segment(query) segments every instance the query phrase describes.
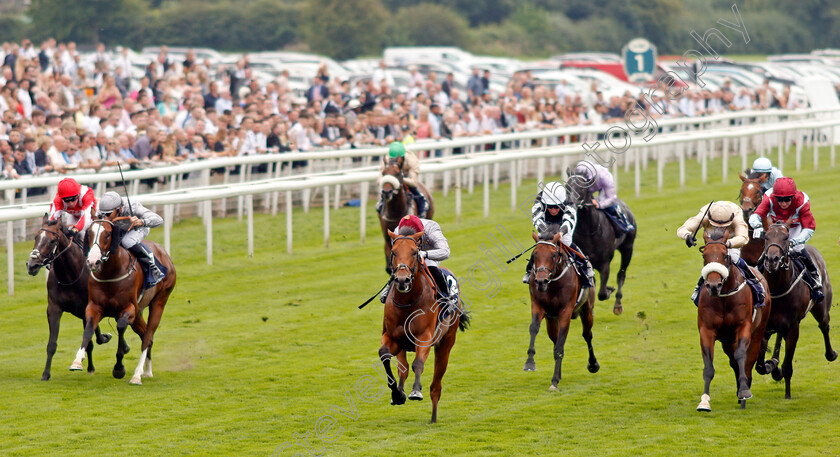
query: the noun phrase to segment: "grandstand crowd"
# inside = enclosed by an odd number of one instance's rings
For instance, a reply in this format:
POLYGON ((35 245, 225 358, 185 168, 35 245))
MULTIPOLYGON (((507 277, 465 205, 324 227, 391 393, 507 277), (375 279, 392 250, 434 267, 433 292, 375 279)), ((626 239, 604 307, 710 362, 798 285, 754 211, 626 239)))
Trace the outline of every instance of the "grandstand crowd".
POLYGON ((457 88, 450 73, 422 72, 410 66, 411 80, 407 87, 397 87, 384 61, 370 78, 354 81, 330 75, 325 64, 319 68, 306 92, 290 89, 287 73, 264 83, 254 77, 246 54, 230 66, 217 66, 189 51, 183 59, 170 57, 166 47, 138 75, 126 49, 107 51, 100 43, 94 52, 80 53, 74 44, 47 40, 36 47, 29 39, 18 43, 3 43, 0 74, 0 167, 3 179, 16 179, 44 173, 81 169, 96 170, 119 163, 139 167, 215 157, 384 145, 396 140, 405 142, 622 121, 628 112, 641 107, 652 117, 698 116, 736 110, 797 107, 787 88, 781 92, 766 84, 755 89, 731 87, 729 80, 712 92, 695 86, 682 90, 679 98, 669 99, 658 89, 652 97, 626 91, 623 95, 605 95, 593 81, 588 91, 570 91, 563 81, 550 85, 537 81, 528 70, 514 73, 502 91, 491 91, 489 71, 476 68, 464 88, 457 88))

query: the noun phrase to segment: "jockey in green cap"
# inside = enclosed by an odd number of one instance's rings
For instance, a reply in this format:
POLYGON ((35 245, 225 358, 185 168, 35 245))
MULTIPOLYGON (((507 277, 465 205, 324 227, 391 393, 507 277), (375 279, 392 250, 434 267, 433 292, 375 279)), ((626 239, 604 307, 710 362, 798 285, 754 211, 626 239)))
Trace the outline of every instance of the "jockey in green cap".
MULTIPOLYGON (((415 154, 406 150, 404 145, 400 142, 390 142, 388 155, 390 160, 398 160, 403 174, 403 182, 411 193, 414 199, 418 209, 417 216, 421 218, 425 218, 428 210, 428 203, 425 197, 418 188, 419 164, 419 160, 415 154)), ((381 212, 384 202, 381 198, 376 207, 378 212, 381 212)), ((380 169, 380 174, 384 171, 386 164, 384 160, 380 169)))

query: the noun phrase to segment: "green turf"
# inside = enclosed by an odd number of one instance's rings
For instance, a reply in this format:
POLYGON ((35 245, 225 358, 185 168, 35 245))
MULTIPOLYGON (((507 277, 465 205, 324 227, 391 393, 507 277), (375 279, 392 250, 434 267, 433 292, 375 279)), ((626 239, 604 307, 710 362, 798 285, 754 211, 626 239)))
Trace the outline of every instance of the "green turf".
MULTIPOLYGON (((115 343, 95 347, 96 375, 67 371, 81 338, 80 320, 65 316, 50 382, 41 382, 47 335, 43 274, 30 279, 22 267, 33 243, 16 244, 16 297, 3 299, 0 314, 2 373, 0 377, 0 455, 151 455, 271 455, 278 446, 308 432, 313 451, 342 456, 679 455, 836 455, 840 446, 836 416, 840 403, 840 365, 825 362, 819 330, 811 317, 805 319, 794 366, 793 400, 784 400, 784 384, 756 375, 746 411, 737 410, 734 377, 718 345, 711 414, 694 411, 704 384, 695 309, 687 298, 701 268, 701 256, 675 237, 675 229, 709 200, 737 197, 737 160, 731 160, 730 183, 721 185, 719 161, 709 164, 709 184, 700 184, 698 164, 688 161, 688 190, 678 190, 675 163, 667 166, 666 192, 656 194, 655 165, 645 171, 641 198, 632 197, 632 174, 620 173, 620 193, 637 215, 640 232, 625 288, 625 315, 614 316, 608 303, 598 302, 595 312, 594 347, 602 368, 596 375, 586 372, 586 349, 577 320, 572 323, 559 393, 548 393, 553 362, 544 324, 536 345, 537 372, 523 372, 530 320, 527 287, 520 283, 524 258, 502 272, 480 247, 500 223, 527 247, 531 226, 525 214, 510 212, 510 189, 506 185, 491 193, 493 211, 489 220, 482 217, 481 188, 464 198, 462 222, 454 221, 454 199, 437 195, 437 215, 453 249, 447 265, 461 276, 482 259, 498 278, 498 289, 461 285, 472 306, 473 327, 458 337, 444 381, 438 424, 429 426, 431 363, 423 377, 426 400, 393 408, 387 394, 371 402, 361 401, 353 386, 374 376, 381 331, 382 308, 378 301, 360 311, 356 307, 384 283, 382 242, 371 210, 366 244, 358 243, 358 210, 350 207, 333 213, 331 248, 322 248, 322 212, 296 213, 295 253, 285 254, 285 217, 256 216, 256 256, 246 257, 245 225, 233 219, 214 221, 214 266, 205 265, 204 229, 196 218, 175 225, 172 246, 179 279, 155 339, 154 378, 137 387, 111 377, 115 343), (315 436, 316 422, 327 414, 337 419, 341 435, 327 444, 315 436), (349 409, 347 391, 355 406, 356 414, 334 410, 349 409)), ((840 261, 835 228, 839 220, 837 170, 827 166, 827 153, 819 172, 793 172, 793 153, 786 155, 787 171, 811 197, 818 228, 812 243, 825 254, 832 274, 840 261)), ((130 333, 131 352, 125 357, 129 374, 138 361, 140 339, 130 333)), ((524 201, 535 183, 528 180, 518 193, 524 201)), ((308 454, 302 447, 292 447, 278 455, 308 454)), ((487 275, 474 270, 475 283, 487 283, 487 275)), ((113 321, 104 321, 102 330, 112 332, 113 321)), ((162 231, 155 230, 152 239, 162 240, 162 231)))

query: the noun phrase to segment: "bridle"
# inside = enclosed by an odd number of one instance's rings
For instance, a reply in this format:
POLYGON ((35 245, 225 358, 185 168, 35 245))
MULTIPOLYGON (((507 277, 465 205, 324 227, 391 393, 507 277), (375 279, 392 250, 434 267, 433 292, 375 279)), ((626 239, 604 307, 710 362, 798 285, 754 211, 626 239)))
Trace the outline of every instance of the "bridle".
POLYGON ((102 252, 101 260, 103 264, 107 262, 110 257, 110 255, 118 249, 118 244, 115 248, 114 245, 115 243, 113 239, 114 235, 114 230, 120 228, 115 226, 114 222, 122 220, 127 220, 131 217, 124 216, 122 217, 118 217, 112 220, 104 219, 98 219, 91 222, 94 223, 107 223, 111 228, 111 235, 112 239, 111 244, 107 250, 103 250, 101 246, 99 246, 99 238, 94 241, 99 247, 102 252))
MULTIPOLYGON (((778 247, 782 254, 781 264, 781 268, 786 270, 790 269, 789 252, 789 244, 783 245, 774 242, 774 243, 765 244, 764 250, 761 257, 762 259, 766 258, 768 250, 772 247, 778 247)), ((782 224, 772 224, 769 228, 778 227, 784 227, 789 235, 789 230, 782 224)), ((766 239, 766 232, 765 234, 765 241, 766 239)))
MULTIPOLYGON (((724 242, 720 241, 716 241, 712 240, 714 241, 709 241, 704 244, 704 246, 701 246, 697 249, 702 253, 704 253, 706 246, 712 245, 719 244, 724 246, 727 250, 731 248, 724 242)), ((725 251, 724 255, 726 266, 729 267, 731 266, 731 260, 728 254, 725 251)))
POLYGON ((557 244, 549 241, 539 241, 535 244, 539 245, 542 244, 551 246, 555 249, 553 256, 553 264, 552 268, 542 266, 538 267, 532 267, 531 273, 534 278, 538 272, 546 271, 549 277, 548 283, 554 282, 563 277, 570 267, 571 262, 568 262, 563 270, 560 274, 555 276, 555 273, 562 258, 561 249, 557 244))
MULTIPOLYGON (((757 202, 753 201, 752 197, 744 197, 743 186, 739 192, 738 198, 741 205, 742 212, 744 212, 746 218, 753 213, 761 202, 761 194, 759 191, 759 201, 757 202), (749 210, 745 210, 743 206, 744 201, 748 201, 754 204, 753 208, 749 210)), ((759 180, 754 179, 748 179, 742 182, 746 184, 752 184, 758 186, 759 190, 761 189, 759 180)))
POLYGON ((395 269, 393 267, 395 259, 395 254, 393 248, 391 250, 389 263, 392 267, 392 279, 396 279, 396 273, 402 269, 409 271, 409 282, 413 282, 414 277, 419 270, 419 267, 422 262, 419 249, 422 241, 415 241, 411 236, 399 236, 392 241, 392 247, 399 240, 407 239, 412 241, 418 249, 418 250, 415 256, 414 268, 409 268, 406 264, 402 263, 398 264, 395 269))
POLYGON ((50 269, 52 263, 68 250, 72 247, 73 240, 69 241, 67 247, 56 253, 59 243, 59 233, 42 227, 39 231, 39 234, 41 231, 55 235, 55 238, 50 241, 53 246, 49 254, 45 256, 37 249, 33 249, 29 259, 38 259, 38 266, 50 269))

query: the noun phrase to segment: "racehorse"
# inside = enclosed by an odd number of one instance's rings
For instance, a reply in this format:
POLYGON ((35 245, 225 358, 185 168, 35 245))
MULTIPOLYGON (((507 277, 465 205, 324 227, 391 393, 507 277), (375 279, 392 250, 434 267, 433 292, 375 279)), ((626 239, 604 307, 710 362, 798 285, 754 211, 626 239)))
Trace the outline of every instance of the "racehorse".
POLYGON ((777 332, 777 337, 772 359, 763 365, 756 366, 756 371, 762 374, 772 373, 773 378, 777 380, 785 379, 785 399, 791 399, 790 389, 792 373, 792 363, 799 336, 800 321, 810 312, 816 320, 824 338, 825 350, 825 358, 829 361, 837 360, 838 352, 832 349, 829 336, 829 327, 832 290, 824 260, 818 251, 811 246, 805 246, 818 268, 823 280, 824 299, 820 304, 814 304, 810 297, 809 287, 802 279, 806 269, 792 261, 789 254, 789 235, 790 221, 775 223, 769 226, 765 235, 764 260, 763 264, 766 279, 769 283, 773 306, 763 343, 765 349, 770 336, 777 332), (779 357, 781 338, 785 338, 785 358, 779 371, 779 357))
POLYGON ((572 319, 580 315, 583 328, 583 337, 587 344, 589 353, 587 368, 591 373, 596 373, 601 368, 593 352, 592 337, 594 298, 594 289, 590 289, 580 305, 576 307, 578 297, 582 286, 573 266, 568 247, 561 243, 562 234, 559 230, 559 225, 551 224, 541 234, 531 233, 536 243, 533 253, 533 268, 529 287, 531 300, 531 308, 530 341, 527 360, 524 367, 524 371, 535 371, 534 344, 543 318, 545 317, 548 336, 554 344, 554 354, 555 364, 550 390, 556 392, 558 383, 561 378, 561 367, 564 354, 564 348, 570 325, 572 319))
MULTIPOLYGON (((386 263, 386 273, 391 274, 389 262, 391 258, 391 238, 388 233, 395 230, 400 220, 405 216, 411 214, 417 215, 419 213, 410 191, 404 184, 404 175, 402 171, 403 158, 399 157, 389 160, 383 159, 385 166, 380 182, 380 194, 384 204, 378 216, 385 243, 384 248, 386 263)), ((429 209, 426 215, 426 219, 433 219, 434 211, 434 204, 431 194, 422 183, 418 182, 418 186, 428 202, 429 209)))
MULTIPOLYGON (((748 221, 761 202, 764 194, 761 188, 758 178, 759 173, 749 173, 749 169, 747 172, 739 174, 742 184, 739 194, 739 200, 745 222, 748 221)), ((753 228, 748 225, 749 242, 741 248, 740 254, 747 264, 752 266, 756 266, 764 249, 764 239, 758 238, 753 238, 753 228)))
MULTIPOLYGON (((130 381, 134 385, 142 385, 141 376, 152 377, 151 362, 151 349, 153 338, 168 298, 175 286, 176 278, 174 266, 169 256, 156 242, 144 241, 168 272, 164 279, 156 285, 143 291, 144 273, 133 256, 119 244, 124 233, 120 226, 122 221, 128 221, 129 217, 107 217, 92 222, 87 234, 90 247, 87 257, 87 264, 91 271, 89 283, 89 299, 85 313, 86 325, 81 348, 88 344, 94 328, 103 317, 116 318, 119 341, 116 363, 113 370, 113 377, 120 379, 126 374, 122 361, 125 352, 124 332, 129 324, 143 338, 139 363, 130 381), (148 325, 142 320, 142 310, 149 307, 148 325)), ((84 354, 80 349, 70 369, 79 371, 84 354)))
MULTIPOLYGON (((88 281, 89 271, 86 267, 82 248, 71 239, 59 219, 51 220, 46 213, 35 237, 35 244, 27 264, 28 273, 35 277, 42 267, 48 268, 47 279, 47 314, 49 329, 46 364, 42 376, 43 382, 51 378, 51 362, 57 348, 57 341, 62 313, 68 312, 82 320, 84 325, 85 308, 88 302, 88 281)), ((92 358, 93 345, 91 341, 86 347, 88 362, 87 372, 93 374, 95 370, 92 358)), ((111 338, 111 334, 102 334, 97 325, 95 329, 96 341, 99 345, 107 343, 111 338)))
POLYGON ((436 283, 420 254, 423 232, 416 232, 412 227, 402 227, 398 235, 390 231, 393 248, 389 262, 392 268, 394 284, 385 303, 382 335, 379 356, 384 366, 392 393, 391 405, 403 405, 406 400, 404 385, 408 375, 407 362, 407 351, 417 352, 412 367, 416 377, 408 400, 423 400, 420 378, 431 347, 435 347, 435 363, 433 379, 431 386, 432 408, 431 424, 437 422, 437 409, 442 387, 441 381, 447 368, 450 352, 455 342, 458 328, 463 332, 469 324, 469 314, 457 302, 455 310, 436 299, 436 283), (396 355, 401 369, 397 371, 400 379, 398 386, 391 370, 390 361, 396 355))
POLYGON ((619 199, 617 203, 626 215, 629 222, 634 225, 634 229, 627 233, 617 234, 613 224, 605 213, 594 206, 592 202, 592 192, 586 180, 582 176, 574 175, 568 170, 569 178, 566 185, 570 198, 577 208, 577 223, 573 236, 574 243, 588 256, 593 268, 599 272, 600 280, 600 287, 597 298, 602 301, 609 299, 612 292, 617 291, 613 311, 617 316, 623 312, 622 300, 623 296, 622 290, 626 276, 626 271, 631 261, 634 243, 637 232, 636 220, 626 203, 619 199), (607 286, 610 270, 610 265, 616 249, 621 253, 621 262, 617 278, 617 289, 607 286))
MULTIPOLYGON (((765 294, 765 307, 756 307, 752 292, 743 275, 732 261, 727 251, 728 229, 724 227, 710 227, 704 231, 705 245, 699 248, 703 255, 704 265, 701 273, 706 282, 699 296, 698 311, 698 327, 704 364, 703 376, 705 382, 704 393, 698 406, 697 411, 711 411, 709 388, 715 373, 713 362, 714 344, 717 339, 728 357, 736 378, 737 393, 742 410, 746 407, 746 401, 752 397, 750 389, 752 378, 752 369, 759 357, 764 364, 761 343, 770 314, 770 295, 765 294)), ((767 282, 758 271, 754 270, 763 287, 767 290, 767 282)))

